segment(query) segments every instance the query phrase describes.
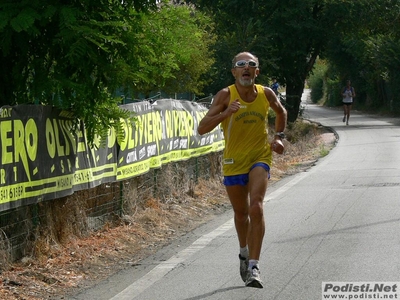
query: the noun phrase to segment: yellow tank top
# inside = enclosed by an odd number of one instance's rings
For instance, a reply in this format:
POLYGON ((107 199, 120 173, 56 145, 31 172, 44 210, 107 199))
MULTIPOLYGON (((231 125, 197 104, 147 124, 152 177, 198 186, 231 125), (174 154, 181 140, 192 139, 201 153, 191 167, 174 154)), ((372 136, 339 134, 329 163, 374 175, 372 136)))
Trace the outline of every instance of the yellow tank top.
POLYGON ((225 176, 244 174, 249 173, 250 169, 255 163, 262 162, 271 166, 272 160, 272 154, 268 140, 268 118, 269 104, 262 85, 255 85, 258 93, 257 97, 253 102, 249 103, 242 100, 235 86, 235 85, 229 86, 230 94, 230 100, 229 104, 239 98, 241 106, 239 110, 221 123, 223 130, 225 140, 225 144, 223 164, 223 172, 225 176))

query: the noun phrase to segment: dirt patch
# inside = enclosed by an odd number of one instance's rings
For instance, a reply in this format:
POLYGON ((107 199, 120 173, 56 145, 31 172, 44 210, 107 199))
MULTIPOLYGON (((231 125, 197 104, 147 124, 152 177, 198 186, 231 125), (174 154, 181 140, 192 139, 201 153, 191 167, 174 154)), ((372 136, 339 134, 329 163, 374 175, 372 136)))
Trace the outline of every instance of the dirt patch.
MULTIPOLYGON (((142 206, 137 208, 136 219, 126 216, 121 219, 119 226, 108 225, 87 237, 76 239, 62 245, 56 245, 50 249, 47 256, 34 258, 27 257, 16 263, 12 264, 10 268, 0 274, 0 300, 17 299, 33 300, 40 299, 63 299, 63 296, 90 286, 125 268, 132 266, 177 238, 229 209, 230 205, 223 187, 220 181, 206 181, 201 181, 196 185, 194 194, 178 200, 172 200, 165 203, 154 199, 147 200, 142 206)), ((302 171, 314 165, 319 158, 327 153, 334 146, 336 139, 335 134, 315 124, 310 132, 300 134, 301 138, 297 138, 295 142, 285 141, 285 155, 274 155, 274 163, 272 177, 272 184, 287 175, 302 171)))
POLYGON ((117 226, 106 225, 100 230, 87 237, 74 240, 62 245, 55 246, 47 251, 48 255, 35 258, 26 257, 19 262, 13 264, 9 270, 0 273, 0 299, 63 299, 62 295, 67 294, 92 285, 118 271, 131 266, 168 244, 174 239, 192 230, 201 224, 208 221, 214 216, 220 214, 230 208, 221 183, 199 182, 194 197, 162 203, 156 199, 149 199, 142 207, 138 207, 135 220, 128 216, 123 217, 117 226))

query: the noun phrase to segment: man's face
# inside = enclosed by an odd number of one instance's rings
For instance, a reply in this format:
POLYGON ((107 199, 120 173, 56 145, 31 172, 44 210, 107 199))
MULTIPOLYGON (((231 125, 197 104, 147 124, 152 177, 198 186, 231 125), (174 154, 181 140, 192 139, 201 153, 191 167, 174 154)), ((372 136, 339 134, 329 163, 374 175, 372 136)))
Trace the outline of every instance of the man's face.
POLYGON ((249 54, 243 54, 238 56, 232 69, 232 73, 238 83, 243 86, 249 86, 253 85, 258 74, 259 74, 258 61, 256 58, 249 54))

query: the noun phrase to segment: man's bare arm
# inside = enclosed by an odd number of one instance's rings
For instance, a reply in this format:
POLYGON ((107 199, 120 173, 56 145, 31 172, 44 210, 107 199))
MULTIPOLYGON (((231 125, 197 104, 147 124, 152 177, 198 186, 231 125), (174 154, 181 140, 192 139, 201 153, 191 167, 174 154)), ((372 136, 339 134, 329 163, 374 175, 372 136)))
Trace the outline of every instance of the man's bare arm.
POLYGON ((207 133, 213 130, 217 126, 225 119, 237 111, 241 107, 238 100, 232 103, 228 107, 230 93, 228 89, 226 88, 217 93, 211 106, 208 112, 200 122, 197 130, 200 135, 207 133))
POLYGON ((271 109, 273 109, 276 115, 275 126, 275 131, 278 132, 282 132, 285 130, 287 121, 287 112, 286 110, 281 103, 277 98, 275 94, 270 88, 266 87, 265 86, 264 91, 270 104, 271 109))

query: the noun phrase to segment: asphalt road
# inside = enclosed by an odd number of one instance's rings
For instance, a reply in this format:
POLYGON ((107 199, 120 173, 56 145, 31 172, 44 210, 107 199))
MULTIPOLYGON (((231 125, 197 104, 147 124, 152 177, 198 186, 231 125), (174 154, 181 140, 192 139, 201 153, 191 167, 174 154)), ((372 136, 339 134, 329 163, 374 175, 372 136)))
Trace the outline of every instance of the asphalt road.
MULTIPOLYGON (((309 170, 283 179, 269 188, 265 201, 265 216, 267 227, 261 258, 261 273, 265 289, 245 288, 239 274, 238 244, 230 211, 187 235, 140 264, 116 275, 97 286, 83 292, 69 299, 156 300, 180 300, 221 299, 225 300, 260 299, 305 300, 322 299, 322 284, 337 282, 351 283, 364 282, 400 282, 400 119, 375 117, 355 112, 351 115, 349 127, 342 122, 342 112, 337 109, 328 109, 306 103, 305 117, 332 128, 340 136, 337 145, 330 153, 309 170)), ((373 292, 364 293, 365 299, 372 298, 373 292)))

